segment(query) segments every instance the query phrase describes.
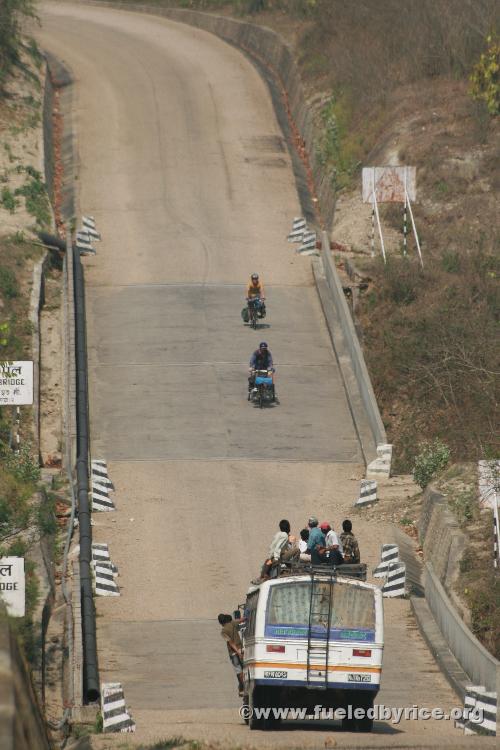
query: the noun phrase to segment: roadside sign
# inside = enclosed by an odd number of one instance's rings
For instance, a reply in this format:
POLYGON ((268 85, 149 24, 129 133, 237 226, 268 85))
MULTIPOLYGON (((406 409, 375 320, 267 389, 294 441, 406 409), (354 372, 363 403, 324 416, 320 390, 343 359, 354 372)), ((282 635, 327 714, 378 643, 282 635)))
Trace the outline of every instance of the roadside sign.
POLYGON ((5 557, 0 559, 0 596, 6 606, 9 615, 15 617, 23 617, 25 614, 25 579, 24 558, 20 557, 5 557))
POLYGON ((364 167, 362 171, 362 194, 364 203, 373 203, 373 194, 375 190, 376 201, 380 203, 395 202, 406 203, 405 187, 409 200, 415 203, 416 197, 416 168, 409 166, 382 166, 378 167, 364 167))
POLYGON ((33 361, 12 361, 10 362, 0 362, 0 405, 33 405, 33 361))

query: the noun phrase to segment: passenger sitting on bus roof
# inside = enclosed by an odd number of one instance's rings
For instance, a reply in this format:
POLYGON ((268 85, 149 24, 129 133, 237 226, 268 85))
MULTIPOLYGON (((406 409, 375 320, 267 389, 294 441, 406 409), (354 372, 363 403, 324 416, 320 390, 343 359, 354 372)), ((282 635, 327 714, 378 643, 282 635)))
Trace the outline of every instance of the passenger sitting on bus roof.
POLYGON ((297 538, 293 535, 289 533, 288 542, 283 546, 280 558, 280 562, 289 562, 295 560, 299 558, 300 552, 299 546, 297 542, 297 538))
POLYGON ((309 537, 309 529, 305 528, 300 531, 299 552, 300 550, 300 560, 306 562, 311 562, 311 556, 309 552, 307 552, 307 545, 309 537))
POLYGON ((320 524, 320 528, 325 535, 325 547, 332 549, 338 549, 342 555, 343 549, 338 537, 336 533, 333 529, 329 522, 324 521, 320 524))
POLYGON ((261 571, 261 578, 262 580, 268 577, 273 565, 277 564, 281 557, 289 542, 290 524, 288 520, 284 519, 279 522, 279 530, 275 535, 271 543, 269 551, 269 555, 264 564, 261 571))
POLYGON ((350 564, 360 564, 360 554, 358 542, 352 532, 352 523, 348 518, 342 522, 343 531, 340 536, 340 540, 343 546, 343 550, 344 562, 350 564))
POLYGON ((237 622, 228 614, 218 614, 218 621, 221 626, 221 635, 225 642, 228 650, 229 658, 232 664, 238 680, 239 688, 239 694, 242 695, 244 687, 243 680, 243 665, 242 661, 243 651, 243 645, 240 636, 237 622))
POLYGON ((318 526, 318 519, 313 516, 308 519, 309 535, 307 546, 307 552, 311 553, 314 548, 319 544, 321 546, 325 546, 325 536, 321 529, 318 526))
POLYGON ((330 524, 327 522, 323 522, 320 526, 321 531, 325 534, 325 541, 324 545, 316 545, 316 546, 312 553, 312 561, 313 565, 321 564, 334 565, 340 565, 344 562, 337 536, 332 530, 330 524))

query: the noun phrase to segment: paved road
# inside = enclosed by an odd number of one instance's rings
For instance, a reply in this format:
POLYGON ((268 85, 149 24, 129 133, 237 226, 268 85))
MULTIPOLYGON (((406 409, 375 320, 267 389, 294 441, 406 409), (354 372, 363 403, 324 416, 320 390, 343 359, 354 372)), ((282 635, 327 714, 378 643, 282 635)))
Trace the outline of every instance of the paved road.
MULTIPOLYGON (((220 611, 230 611, 242 600, 247 582, 258 569, 279 518, 286 516, 297 531, 311 512, 338 522, 350 511, 362 472, 359 447, 306 258, 298 258, 284 240, 293 216, 300 213, 290 158, 276 121, 267 89, 254 68, 238 51, 203 32, 152 17, 66 4, 45 4, 40 40, 72 69, 76 80, 74 123, 78 139, 78 199, 80 210, 94 215, 104 238, 96 258, 86 260, 92 443, 93 457, 108 459, 118 512, 95 516, 95 539, 107 542, 120 574, 121 598, 97 601, 101 677, 122 681, 142 738, 177 735, 244 742, 251 741, 238 716, 234 681, 214 617, 220 611), (245 402, 246 362, 260 338, 268 339, 277 363, 281 406, 260 412, 245 402), (243 326, 239 317, 246 277, 257 269, 268 284, 269 314, 265 328, 256 334, 243 326)), ((387 607, 388 646, 382 696, 393 705, 410 705, 418 701, 447 708, 457 703, 416 632, 405 601, 393 601, 387 607)), ((441 746, 458 738, 450 723, 411 722, 397 730, 382 722, 370 741, 381 746, 439 738, 441 746)), ((328 736, 324 729, 251 735, 252 744, 319 744, 328 736)), ((389 539, 390 530, 377 523, 367 528, 360 516, 357 526, 365 558, 374 565, 380 543, 389 539)))

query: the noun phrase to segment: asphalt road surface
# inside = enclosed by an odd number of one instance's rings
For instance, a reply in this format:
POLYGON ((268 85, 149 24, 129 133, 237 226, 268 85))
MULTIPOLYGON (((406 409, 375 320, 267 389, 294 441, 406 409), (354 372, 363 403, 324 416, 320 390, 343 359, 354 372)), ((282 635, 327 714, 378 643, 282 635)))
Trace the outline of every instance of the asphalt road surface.
MULTIPOLYGON (((325 727, 287 727, 276 733, 249 732, 239 717, 236 684, 215 619, 219 611, 230 612, 243 600, 248 581, 257 573, 281 517, 288 517, 297 533, 312 512, 339 525, 352 507, 363 471, 360 450, 311 275, 310 259, 298 257, 285 239, 293 217, 300 214, 290 156, 276 120, 268 90, 251 63, 237 50, 205 32, 154 17, 80 5, 48 3, 43 6, 40 42, 72 70, 75 81, 73 123, 78 145, 77 204, 81 213, 94 214, 103 237, 96 258, 86 258, 92 457, 107 459, 115 491, 116 514, 95 514, 94 540, 107 542, 120 575, 121 598, 97 599, 100 672, 102 681, 121 681, 137 725, 137 740, 174 736, 263 745, 322 745, 331 734, 325 727), (247 364, 251 352, 262 338, 268 341, 276 362, 280 406, 260 411, 246 401, 247 364), (240 316, 247 277, 257 270, 266 282, 269 314, 261 331, 253 332, 243 325, 240 316)), ((387 650, 380 702, 390 705, 454 706, 459 705, 418 634, 406 601, 391 601, 386 606, 387 650)), ((361 746, 456 746, 461 738, 451 722, 411 722, 396 727, 380 721, 371 737, 334 732, 337 743, 361 746)), ((366 525, 361 516, 355 521, 364 559, 375 565, 380 543, 390 540, 390 530, 381 524, 366 525)))

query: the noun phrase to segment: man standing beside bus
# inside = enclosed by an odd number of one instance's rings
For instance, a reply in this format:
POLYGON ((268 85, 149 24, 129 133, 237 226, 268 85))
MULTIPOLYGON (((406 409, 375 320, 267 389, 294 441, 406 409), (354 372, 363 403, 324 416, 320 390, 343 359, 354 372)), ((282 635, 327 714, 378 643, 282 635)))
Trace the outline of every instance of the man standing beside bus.
POLYGON ((242 661, 243 651, 243 645, 239 634, 238 623, 228 614, 218 614, 218 621, 221 626, 221 635, 226 644, 230 660, 237 676, 239 687, 239 695, 243 695, 243 665, 242 661))

